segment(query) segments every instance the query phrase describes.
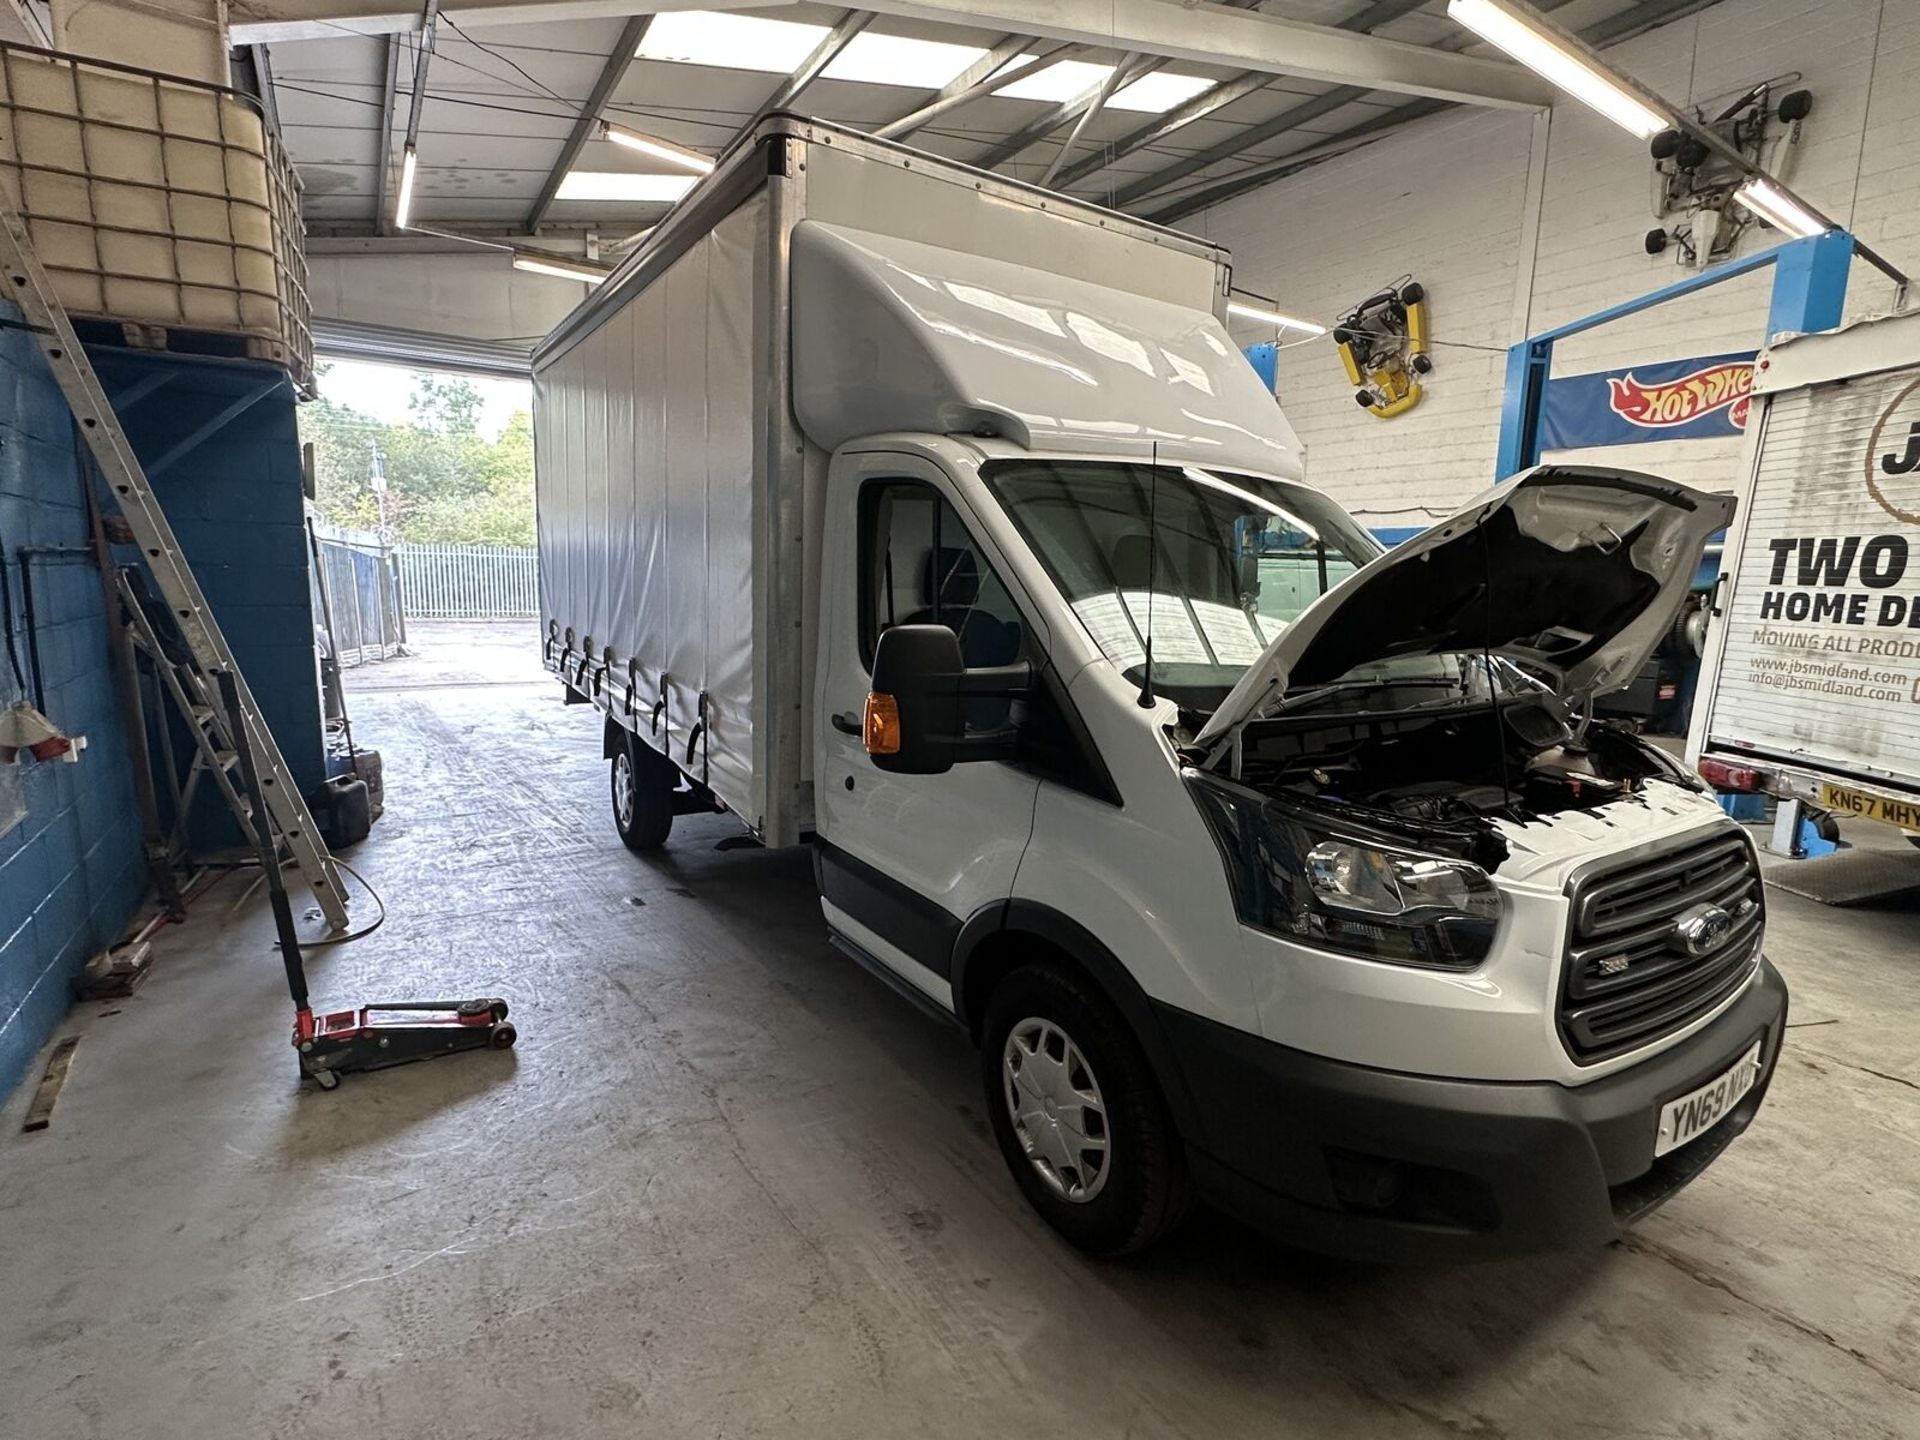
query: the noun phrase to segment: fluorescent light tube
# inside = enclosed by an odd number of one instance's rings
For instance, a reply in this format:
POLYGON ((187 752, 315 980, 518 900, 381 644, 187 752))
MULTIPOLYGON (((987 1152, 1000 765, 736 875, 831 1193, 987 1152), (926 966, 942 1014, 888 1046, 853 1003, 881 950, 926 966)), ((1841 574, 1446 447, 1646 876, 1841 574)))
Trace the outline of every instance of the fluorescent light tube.
POLYGON ((1448 0, 1448 15, 1596 112, 1644 140, 1672 126, 1671 118, 1658 113, 1590 60, 1568 47, 1562 39, 1506 6, 1501 0, 1448 0))
POLYGON ((1735 192, 1733 198, 1753 214, 1794 238, 1808 238, 1826 233, 1834 227, 1815 216, 1791 195, 1774 182, 1763 177, 1755 176, 1745 181, 1735 192))
POLYGON ((701 174, 711 173, 716 166, 713 160, 698 153, 612 123, 604 125, 604 136, 608 140, 619 145, 701 174))
POLYGON ((598 285, 605 280, 608 272, 602 267, 582 262, 573 262, 560 257, 542 256, 516 251, 511 259, 513 267, 520 270, 598 285))
POLYGON ((1230 301, 1227 307, 1230 315, 1249 320, 1297 330, 1314 335, 1325 334, 1327 327, 1313 322, 1289 316, 1271 309, 1253 306, 1239 301, 1230 301))
POLYGON ((414 146, 410 144, 405 147, 401 175, 397 195, 393 222, 396 229, 407 229, 417 169, 417 154, 414 146))

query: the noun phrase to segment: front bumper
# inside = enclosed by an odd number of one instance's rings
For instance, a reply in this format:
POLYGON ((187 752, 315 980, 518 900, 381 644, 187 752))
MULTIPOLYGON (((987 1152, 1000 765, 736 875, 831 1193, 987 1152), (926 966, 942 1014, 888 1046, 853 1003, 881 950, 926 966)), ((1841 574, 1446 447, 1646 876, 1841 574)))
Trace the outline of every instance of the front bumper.
POLYGON ((1216 1205, 1290 1242, 1324 1252, 1406 1263, 1463 1260, 1603 1244, 1693 1180, 1752 1121, 1770 1085, 1785 1027, 1788 998, 1784 981, 1766 959, 1733 1006, 1684 1043, 1627 1070, 1586 1084, 1474 1082, 1409 1075, 1339 1062, 1292 1049, 1170 1007, 1154 1007, 1185 1088, 1189 1156, 1200 1189, 1216 1205), (1742 1101, 1709 1131, 1657 1160, 1653 1154, 1659 1107, 1728 1069, 1758 1039, 1763 1040, 1762 1076, 1742 1101))

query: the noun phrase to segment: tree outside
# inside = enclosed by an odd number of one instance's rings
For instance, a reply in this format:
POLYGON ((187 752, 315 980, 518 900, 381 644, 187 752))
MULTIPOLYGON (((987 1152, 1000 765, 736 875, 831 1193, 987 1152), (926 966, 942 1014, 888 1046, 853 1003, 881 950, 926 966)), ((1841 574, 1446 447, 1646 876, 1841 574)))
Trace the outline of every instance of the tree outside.
MULTIPOLYGON (((483 397, 465 378, 395 371, 396 384, 411 381, 406 423, 389 422, 323 398, 299 407, 300 436, 315 446, 316 508, 325 519, 364 531, 385 528, 394 540, 422 543, 471 543, 524 546, 535 543, 532 417, 524 410, 513 413, 497 438, 489 439, 478 429, 483 397), (384 499, 377 485, 384 476, 384 499)), ((328 365, 318 367, 323 396, 328 365)))

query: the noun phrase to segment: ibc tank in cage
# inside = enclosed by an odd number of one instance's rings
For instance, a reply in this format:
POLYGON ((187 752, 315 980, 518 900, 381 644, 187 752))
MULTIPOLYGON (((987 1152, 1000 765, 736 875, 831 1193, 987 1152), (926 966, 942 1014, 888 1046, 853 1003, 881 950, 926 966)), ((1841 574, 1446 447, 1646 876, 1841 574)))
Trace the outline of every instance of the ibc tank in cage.
POLYGON ((120 322, 127 343, 206 354, 241 356, 284 364, 303 388, 311 383, 311 338, 302 229, 294 173, 255 99, 235 90, 107 62, 0 43, 0 185, 25 216, 35 248, 63 304, 75 319, 120 322))

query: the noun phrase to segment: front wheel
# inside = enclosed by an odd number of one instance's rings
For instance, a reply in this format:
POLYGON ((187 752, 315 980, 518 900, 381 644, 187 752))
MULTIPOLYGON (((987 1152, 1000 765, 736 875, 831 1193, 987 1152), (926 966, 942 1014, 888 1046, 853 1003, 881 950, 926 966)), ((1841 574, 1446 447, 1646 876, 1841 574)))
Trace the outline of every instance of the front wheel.
POLYGON ((673 819, 672 795, 678 778, 673 764, 643 742, 629 737, 612 758, 610 784, 613 815, 620 838, 629 850, 642 853, 660 848, 669 837, 673 819))
POLYGON ((994 1133, 1016 1182, 1035 1209, 1070 1242, 1097 1255, 1119 1255, 1143 1248, 1175 1227, 1189 1208, 1186 1168, 1181 1144, 1145 1055, 1120 1014, 1096 987, 1066 969, 1038 964, 1014 970, 996 987, 988 1003, 982 1043, 983 1076, 994 1133))

